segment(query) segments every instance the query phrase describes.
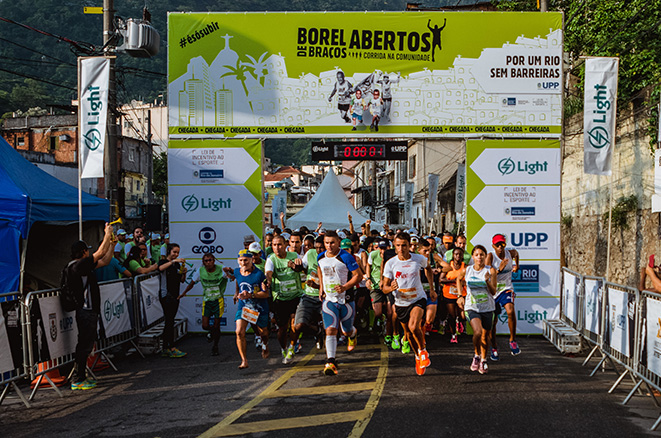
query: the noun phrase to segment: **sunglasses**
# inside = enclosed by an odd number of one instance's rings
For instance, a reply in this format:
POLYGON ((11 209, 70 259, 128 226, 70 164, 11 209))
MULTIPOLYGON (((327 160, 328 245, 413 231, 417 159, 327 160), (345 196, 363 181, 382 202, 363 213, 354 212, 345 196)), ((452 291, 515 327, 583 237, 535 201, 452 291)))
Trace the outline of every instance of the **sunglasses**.
POLYGON ((505 247, 506 245, 506 244, 502 242, 500 243, 495 244, 496 247, 505 247))

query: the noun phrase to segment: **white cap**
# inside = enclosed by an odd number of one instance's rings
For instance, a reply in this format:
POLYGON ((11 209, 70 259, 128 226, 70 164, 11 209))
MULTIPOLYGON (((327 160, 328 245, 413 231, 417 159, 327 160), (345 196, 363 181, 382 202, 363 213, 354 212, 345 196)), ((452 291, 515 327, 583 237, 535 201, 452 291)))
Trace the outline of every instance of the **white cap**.
POLYGON ((342 239, 346 239, 347 237, 347 235, 342 231, 338 231, 340 232, 337 232, 339 238, 342 239))
POLYGON ((152 235, 152 239, 159 239, 161 238, 160 234, 156 233, 153 233, 152 235))
POLYGON ((261 248, 258 242, 254 242, 250 244, 248 250, 251 252, 255 253, 259 253, 261 252, 261 248))
POLYGON ((288 241, 291 236, 289 233, 283 232, 282 234, 281 232, 281 237, 285 238, 284 239, 288 241))

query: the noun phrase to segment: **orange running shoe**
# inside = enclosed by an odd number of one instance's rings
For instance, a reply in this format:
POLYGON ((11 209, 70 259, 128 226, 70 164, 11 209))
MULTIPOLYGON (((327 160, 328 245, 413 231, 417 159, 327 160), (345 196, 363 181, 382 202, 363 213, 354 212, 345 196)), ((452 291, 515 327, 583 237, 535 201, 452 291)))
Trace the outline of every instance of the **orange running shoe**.
POLYGON ((431 363, 429 356, 429 355, 426 349, 421 349, 423 350, 419 351, 419 356, 420 366, 424 368, 428 367, 431 363))
POLYGON ((422 366, 421 365, 421 361, 417 356, 416 359, 416 364, 415 368, 416 370, 416 374, 420 376, 424 375, 426 371, 426 368, 422 366))

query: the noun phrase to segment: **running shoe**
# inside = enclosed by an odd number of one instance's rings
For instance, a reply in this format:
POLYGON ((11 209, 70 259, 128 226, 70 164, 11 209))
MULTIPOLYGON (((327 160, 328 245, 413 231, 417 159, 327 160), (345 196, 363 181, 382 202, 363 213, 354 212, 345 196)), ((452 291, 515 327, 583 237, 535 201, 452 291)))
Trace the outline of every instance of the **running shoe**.
POLYGON ((427 323, 427 325, 426 323, 424 329, 426 333, 427 334, 432 332, 432 324, 427 323))
POLYGON ((521 353, 521 351, 516 341, 511 341, 513 342, 510 342, 511 353, 514 357, 515 356, 521 353))
POLYGON ((458 321, 456 325, 456 333, 461 334, 465 333, 465 328, 463 323, 458 321))
POLYGON ((294 347, 295 346, 291 345, 287 348, 283 362, 284 364, 288 364, 291 363, 294 357, 295 352, 294 351, 294 347))
POLYGON ((262 349, 263 342, 260 336, 255 336, 255 348, 258 350, 262 349))
POLYGON ((328 376, 338 375, 337 367, 335 365, 335 364, 328 362, 330 363, 326 363, 324 369, 323 373, 328 376))
POLYGON ((172 349, 166 350, 167 357, 174 358, 179 358, 184 357, 188 354, 186 353, 181 351, 174 347, 170 348, 172 349))
POLYGON ((393 336, 389 335, 385 335, 387 336, 384 336, 384 341, 385 345, 390 346, 393 340, 393 336))
POLYGON ((297 340, 295 345, 294 348, 294 353, 297 354, 301 352, 302 348, 301 343, 300 345, 300 340, 297 340))
POLYGON ((354 350, 357 344, 357 330, 356 333, 353 337, 349 337, 348 340, 347 347, 347 351, 349 351, 350 352, 354 350))
POLYGON ((499 361, 499 354, 497 350, 498 349, 492 348, 491 350, 490 359, 493 361, 499 361))
POLYGON ((458 343, 457 335, 455 334, 453 334, 451 338, 451 341, 450 342, 455 344, 458 343))
POLYGON ((71 390, 87 390, 96 388, 97 385, 95 381, 90 381, 90 379, 88 379, 81 382, 74 383, 73 381, 71 384, 71 390))
POLYGON ((424 368, 430 366, 431 362, 429 356, 429 355, 426 349, 423 349, 419 351, 419 358, 420 366, 424 368))
POLYGON ((207 343, 211 343, 212 341, 212 336, 211 332, 208 332, 206 336, 207 342, 207 343))
POLYGON ((406 339, 402 339, 401 346, 401 351, 403 354, 407 354, 411 352, 412 350, 410 344, 406 339))
POLYGON ((338 346, 342 346, 347 344, 347 337, 343 335, 342 335, 338 338, 338 342, 337 344, 338 346))
POLYGON ((214 345, 212 348, 212 352, 211 355, 214 356, 218 356, 219 354, 218 346, 214 345))
POLYGON ((424 375, 426 371, 426 368, 422 366, 420 359, 416 356, 416 364, 415 366, 416 374, 420 376, 424 375))
POLYGON ((470 367, 471 371, 478 371, 480 364, 481 361, 479 356, 474 356, 470 367))
POLYGON ((488 372, 488 365, 486 360, 482 361, 480 361, 478 372, 481 374, 487 374, 488 372))
POLYGON ((287 364, 289 363, 287 357, 287 349, 281 349, 282 357, 282 362, 283 364, 287 364))
POLYGON ((401 349, 401 345, 400 341, 401 337, 400 335, 395 335, 393 338, 391 345, 391 347, 393 350, 397 350, 401 349))

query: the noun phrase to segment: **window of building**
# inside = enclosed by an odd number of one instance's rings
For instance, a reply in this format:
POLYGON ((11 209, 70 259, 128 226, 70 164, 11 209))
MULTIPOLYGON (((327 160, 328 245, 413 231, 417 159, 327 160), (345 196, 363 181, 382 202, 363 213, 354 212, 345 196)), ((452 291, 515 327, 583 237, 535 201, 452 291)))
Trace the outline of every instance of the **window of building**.
POLYGON ((135 162, 134 152, 132 148, 128 148, 128 160, 131 162, 135 162))
POLYGON ((49 148, 50 152, 55 152, 57 147, 57 140, 58 140, 57 136, 50 136, 49 139, 49 148))
POLYGON ((409 157, 408 164, 408 177, 410 178, 414 178, 416 174, 416 155, 412 155, 409 157))
POLYGON ((16 145, 19 146, 25 146, 25 137, 17 137, 16 140, 16 145))

